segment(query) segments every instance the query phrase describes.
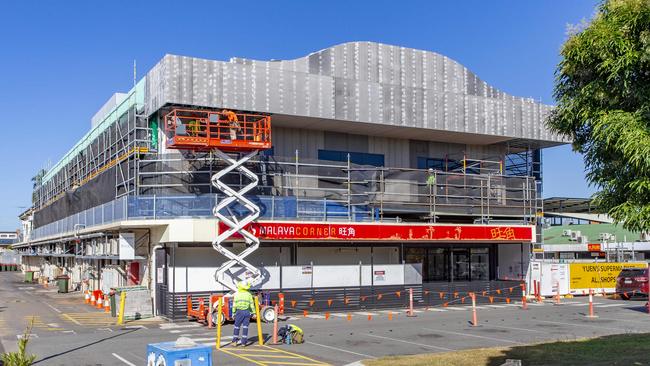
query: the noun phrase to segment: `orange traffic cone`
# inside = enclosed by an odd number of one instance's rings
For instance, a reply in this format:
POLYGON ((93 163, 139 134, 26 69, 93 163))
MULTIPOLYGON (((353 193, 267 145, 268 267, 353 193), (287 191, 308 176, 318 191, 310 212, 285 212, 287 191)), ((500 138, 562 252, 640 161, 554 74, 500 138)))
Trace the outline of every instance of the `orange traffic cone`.
POLYGON ((95 306, 96 304, 96 300, 94 292, 91 296, 90 306, 91 304, 91 306, 95 306))
POLYGON ((106 313, 110 313, 111 311, 110 305, 109 296, 105 296, 104 299, 104 308, 106 313))
POLYGON ((103 301, 105 301, 101 298, 104 296, 100 295, 99 299, 97 301, 97 306, 96 304, 97 309, 103 309, 103 301))
POLYGON ((90 297, 89 290, 86 290, 85 295, 85 303, 88 304, 90 303, 90 297))

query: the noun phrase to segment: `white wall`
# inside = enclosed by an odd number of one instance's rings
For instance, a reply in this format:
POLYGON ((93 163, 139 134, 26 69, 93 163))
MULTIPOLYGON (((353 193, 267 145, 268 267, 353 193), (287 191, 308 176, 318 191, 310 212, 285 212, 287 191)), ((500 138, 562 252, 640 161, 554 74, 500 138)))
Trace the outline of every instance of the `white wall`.
MULTIPOLYGON (((256 288, 267 289, 280 289, 280 270, 282 270, 282 289, 299 288, 346 287, 371 286, 373 279, 376 286, 389 285, 422 284, 421 269, 421 264, 377 264, 372 267, 368 265, 334 265, 294 266, 278 267, 272 266, 260 268, 263 274, 263 283, 256 288)), ((194 292, 221 291, 226 290, 222 285, 218 284, 214 278, 215 268, 201 267, 170 267, 168 271, 171 292, 194 292)))
MULTIPOLYGON (((371 263, 371 252, 369 247, 298 247, 297 254, 297 264, 300 265, 310 264, 312 262, 319 265, 336 265, 357 264, 360 262, 367 264, 371 263)), ((373 250, 374 263, 397 264, 399 260, 399 253, 397 248, 385 247, 375 247, 373 250)))
POLYGON ((516 243, 518 244, 498 244, 498 279, 520 279, 524 277, 528 269, 530 253, 530 244, 523 244, 523 255, 522 252, 522 244, 516 243))
MULTIPOLYGON (((223 256, 211 247, 179 247, 175 249, 175 265, 183 267, 185 266, 194 267, 214 267, 215 269, 228 259, 223 256)), ((261 247, 245 259, 249 262, 256 266, 281 264, 286 265, 290 264, 290 248, 268 247, 261 247)), ((235 248, 234 252, 239 252, 235 248)), ((234 248, 228 248, 230 251, 234 248)))

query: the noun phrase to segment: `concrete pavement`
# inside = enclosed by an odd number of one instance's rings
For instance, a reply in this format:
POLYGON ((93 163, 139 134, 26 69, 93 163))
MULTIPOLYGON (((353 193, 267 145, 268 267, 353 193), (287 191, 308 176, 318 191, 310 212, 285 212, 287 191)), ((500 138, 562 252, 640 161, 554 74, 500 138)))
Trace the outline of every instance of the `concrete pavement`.
MULTIPOLYGON (((644 301, 623 301, 597 297, 595 307, 598 318, 590 319, 584 316, 588 312, 587 298, 565 299, 560 306, 547 302, 540 304, 531 303, 528 310, 521 310, 520 304, 482 304, 478 310, 479 327, 470 326, 471 312, 468 306, 429 309, 418 309, 417 317, 407 318, 404 309, 353 311, 351 320, 347 320, 348 313, 332 313, 326 321, 324 314, 311 314, 307 317, 293 316, 279 324, 294 323, 305 331, 305 343, 301 345, 265 347, 227 348, 214 353, 215 364, 222 365, 334 364, 343 365, 361 360, 391 355, 425 353, 493 346, 513 346, 544 341, 567 340, 621 333, 650 332, 650 315, 643 311, 644 301), (388 311, 393 313, 390 321, 388 311)), ((29 351, 38 355, 37 365, 146 365, 145 350, 147 344, 174 340, 181 336, 192 338, 196 343, 214 344, 215 330, 190 322, 169 323, 156 321, 116 327, 111 317, 104 323, 103 314, 81 303, 79 294, 65 295, 43 290, 40 286, 25 286, 20 283, 20 276, 13 273, 0 273, 0 340, 5 348, 14 349, 16 337, 29 319, 34 315, 38 321, 34 329, 36 336, 29 344, 29 351), (46 298, 50 306, 42 305, 46 298)), ((225 325, 223 331, 222 343, 228 343, 233 325, 225 325)), ((264 337, 270 337, 272 324, 263 324, 264 337)), ((256 341, 256 328, 251 326, 252 341, 256 341)))

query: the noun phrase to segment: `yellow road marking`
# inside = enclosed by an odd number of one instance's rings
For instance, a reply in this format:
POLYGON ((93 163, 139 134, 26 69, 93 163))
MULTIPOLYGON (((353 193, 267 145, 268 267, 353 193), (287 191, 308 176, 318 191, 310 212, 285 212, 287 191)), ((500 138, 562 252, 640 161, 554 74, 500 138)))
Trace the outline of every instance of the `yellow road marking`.
POLYGON ((275 365, 287 365, 306 366, 325 365, 327 364, 319 363, 299 363, 285 362, 277 361, 279 362, 269 361, 263 361, 265 366, 266 365, 272 364, 275 365))
POLYGON ((265 364, 263 363, 261 363, 247 357, 238 355, 238 354, 230 352, 229 351, 224 349, 225 348, 219 348, 220 351, 235 357, 243 359, 258 365, 265 366, 265 364))
POLYGON ((238 354, 238 355, 243 356, 257 357, 270 358, 302 358, 297 356, 282 355, 278 355, 260 354, 249 354, 243 353, 245 354, 239 353, 238 354))
POLYGON ((280 353, 280 352, 275 350, 259 349, 255 349, 250 346, 248 347, 228 347, 229 351, 233 351, 252 352, 261 352, 276 353, 280 353))
POLYGON ((276 365, 309 366, 324 366, 329 364, 312 359, 306 356, 272 347, 266 346, 249 346, 251 347, 239 348, 221 348, 220 351, 230 355, 250 362, 261 366, 276 365), (306 362, 293 362, 296 361, 301 361, 301 360, 306 362), (277 360, 284 358, 285 360, 277 360), (271 359, 277 359, 275 360, 268 360, 271 359))
POLYGON ((62 314, 61 316, 66 318, 76 324, 80 326, 83 324, 80 323, 76 320, 71 317, 67 314, 62 314))
POLYGON ((296 356, 300 357, 300 358, 308 360, 320 365, 327 365, 327 363, 324 363, 310 358, 303 355, 298 354, 287 351, 277 348, 270 347, 265 345, 266 346, 261 346, 263 347, 281 352, 289 355, 296 356))

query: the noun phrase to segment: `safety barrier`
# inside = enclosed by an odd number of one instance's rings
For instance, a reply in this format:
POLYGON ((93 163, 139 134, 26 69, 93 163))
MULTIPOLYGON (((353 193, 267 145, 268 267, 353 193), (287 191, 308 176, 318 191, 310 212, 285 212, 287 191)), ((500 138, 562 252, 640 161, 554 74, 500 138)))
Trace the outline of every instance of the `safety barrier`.
MULTIPOLYGON (((384 299, 389 301, 392 300, 405 298, 408 305, 399 307, 409 309, 407 313, 413 313, 413 304, 412 297, 415 292, 413 287, 409 287, 405 291, 401 290, 390 292, 379 293, 372 295, 362 295, 358 298, 354 299, 356 303, 351 306, 352 298, 346 297, 340 298, 314 299, 309 299, 306 306, 298 306, 298 300, 293 299, 285 294, 285 307, 294 313, 301 313, 305 318, 311 313, 323 313, 326 320, 330 318, 332 309, 338 311, 342 308, 336 305, 343 305, 343 309, 351 311, 347 314, 348 321, 353 317, 352 313, 359 304, 363 304, 372 300, 378 302, 384 299)), ((449 292, 440 291, 434 294, 429 290, 422 290, 423 298, 429 299, 437 296, 440 301, 433 305, 421 305, 427 309, 436 307, 445 308, 452 305, 469 304, 470 300, 475 308, 478 299, 483 299, 485 303, 493 304, 498 303, 502 303, 511 304, 513 299, 521 298, 525 285, 521 283, 517 285, 489 290, 460 292, 459 291, 449 292)), ((275 305, 279 300, 272 300, 270 304, 275 305)), ((372 320, 372 315, 367 315, 368 320, 372 320)))
MULTIPOLYGON (((285 300, 284 304, 285 308, 279 303, 281 313, 300 313, 304 308, 312 312, 403 308, 409 307, 409 288, 413 293, 413 304, 414 308, 441 306, 445 303, 453 304, 455 300, 462 303, 469 300, 467 293, 474 292, 480 295, 476 298, 477 304, 490 303, 490 296, 480 296, 485 292, 494 294, 492 302, 501 301, 499 297, 506 294, 497 294, 496 289, 505 289, 508 298, 520 300, 524 294, 521 281, 475 281, 471 282, 436 282, 414 285, 347 287, 288 289, 278 289, 266 291, 271 299, 277 300, 281 293, 285 300), (441 298, 440 292, 448 294, 441 298), (464 296, 465 300, 460 299, 464 296)), ((198 307, 200 297, 207 303, 210 296, 221 294, 217 292, 169 292, 167 286, 160 286, 157 292, 158 300, 158 314, 170 320, 181 320, 186 319, 188 306, 187 297, 191 295, 193 307, 198 307)))

